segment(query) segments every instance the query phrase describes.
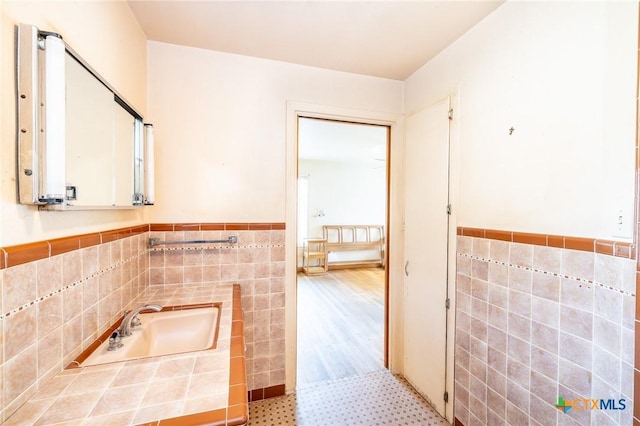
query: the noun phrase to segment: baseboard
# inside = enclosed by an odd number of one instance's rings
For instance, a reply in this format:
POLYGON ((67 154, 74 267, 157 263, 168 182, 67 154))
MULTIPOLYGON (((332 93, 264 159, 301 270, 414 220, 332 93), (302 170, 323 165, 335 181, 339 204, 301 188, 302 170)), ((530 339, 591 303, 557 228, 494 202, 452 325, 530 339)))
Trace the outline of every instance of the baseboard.
POLYGON ((285 385, 281 384, 265 388, 261 388, 252 390, 248 392, 248 398, 249 402, 256 401, 285 395, 285 385))

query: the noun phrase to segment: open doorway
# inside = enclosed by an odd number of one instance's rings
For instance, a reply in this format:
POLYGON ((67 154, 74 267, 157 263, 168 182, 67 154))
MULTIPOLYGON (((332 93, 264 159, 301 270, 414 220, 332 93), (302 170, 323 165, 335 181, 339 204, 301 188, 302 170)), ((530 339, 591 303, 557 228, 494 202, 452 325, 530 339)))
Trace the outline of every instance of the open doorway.
POLYGON ((386 126, 298 117, 298 171, 297 242, 298 250, 297 297, 297 381, 298 385, 362 374, 387 368, 387 307, 388 281, 386 269, 389 192, 389 150, 390 128, 386 126))

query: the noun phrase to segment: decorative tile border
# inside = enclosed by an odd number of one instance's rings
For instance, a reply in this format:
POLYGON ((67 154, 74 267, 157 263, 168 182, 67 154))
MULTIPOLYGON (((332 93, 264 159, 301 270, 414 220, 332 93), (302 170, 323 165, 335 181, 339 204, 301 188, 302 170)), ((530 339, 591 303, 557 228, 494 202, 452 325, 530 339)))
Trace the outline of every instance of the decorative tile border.
POLYGON ((235 244, 231 245, 225 244, 213 244, 199 243, 196 245, 178 245, 180 244, 169 246, 155 247, 149 248, 149 252, 161 252, 184 251, 215 250, 226 249, 249 249, 285 247, 284 244, 235 244))
POLYGON ((54 291, 53 291, 34 300, 28 302, 8 312, 0 313, 0 321, 23 310, 44 301, 57 294, 62 293, 68 290, 84 283, 94 278, 114 270, 123 266, 129 262, 136 261, 140 256, 145 254, 144 252, 135 254, 128 258, 116 263, 112 264, 108 267, 93 273, 54 291))
POLYGON ((636 259, 636 245, 633 243, 587 238, 516 232, 476 228, 462 227, 457 227, 457 235, 499 240, 510 242, 542 246, 577 250, 609 255, 630 259, 636 259))
POLYGON ((507 262, 503 262, 492 259, 488 259, 478 256, 467 254, 458 253, 458 257, 470 258, 471 260, 475 260, 523 270, 540 273, 546 275, 567 279, 607 289, 625 295, 635 297, 636 293, 631 293, 593 280, 589 280, 582 278, 543 270, 531 267, 523 266, 507 262))
POLYGON ((157 223, 155 224, 150 224, 150 231, 163 231, 167 232, 180 231, 228 231, 251 230, 285 230, 285 223, 157 223))
POLYGON ((3 269, 39 260, 80 249, 110 242, 151 231, 210 231, 215 230, 219 231, 254 230, 285 230, 285 223, 276 223, 159 223, 145 224, 87 234, 77 235, 5 247, 0 247, 0 269, 3 269))
POLYGON ((145 225, 139 225, 131 227, 105 231, 95 233, 72 236, 0 248, 0 269, 3 269, 51 257, 65 253, 130 237, 136 235, 144 233, 149 231, 149 224, 145 225))

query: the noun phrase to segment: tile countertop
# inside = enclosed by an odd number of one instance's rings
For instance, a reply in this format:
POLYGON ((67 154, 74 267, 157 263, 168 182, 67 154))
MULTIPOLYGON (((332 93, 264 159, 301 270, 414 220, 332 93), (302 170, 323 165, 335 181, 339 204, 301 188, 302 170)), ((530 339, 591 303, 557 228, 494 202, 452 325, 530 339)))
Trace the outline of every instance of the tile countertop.
POLYGON ((232 285, 162 288, 149 288, 139 298, 140 303, 154 303, 167 306, 222 302, 217 349, 171 355, 79 368, 67 368, 57 375, 2 424, 7 425, 57 425, 176 425, 242 425, 248 421, 248 408, 240 286, 232 285))

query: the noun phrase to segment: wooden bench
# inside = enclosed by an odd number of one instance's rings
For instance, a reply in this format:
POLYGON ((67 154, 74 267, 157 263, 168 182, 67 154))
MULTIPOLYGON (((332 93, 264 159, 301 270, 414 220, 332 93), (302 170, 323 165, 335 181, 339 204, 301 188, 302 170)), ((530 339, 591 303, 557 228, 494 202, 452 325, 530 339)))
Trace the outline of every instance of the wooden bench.
POLYGON ((385 254, 385 240, 384 227, 380 225, 323 225, 323 239, 326 240, 326 249, 329 254, 334 253, 348 251, 352 252, 357 251, 374 251, 373 255, 360 259, 336 260, 329 257, 328 266, 352 266, 369 265, 384 266, 385 254))

